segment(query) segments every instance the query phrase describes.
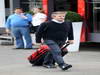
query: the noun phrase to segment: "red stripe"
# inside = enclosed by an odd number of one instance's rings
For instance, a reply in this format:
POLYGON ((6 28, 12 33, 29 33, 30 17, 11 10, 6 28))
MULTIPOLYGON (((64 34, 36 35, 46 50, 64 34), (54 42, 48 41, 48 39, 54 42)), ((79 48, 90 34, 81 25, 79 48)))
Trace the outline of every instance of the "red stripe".
MULTIPOLYGON (((84 19, 85 19, 85 0, 78 0, 78 11, 77 11, 83 18, 84 19)), ((85 32, 86 34, 86 29, 84 23, 84 21, 83 22, 82 29, 81 33, 80 42, 85 42, 86 40, 86 35, 85 32)))
POLYGON ((48 0, 42 0, 42 7, 45 13, 48 14, 48 0))

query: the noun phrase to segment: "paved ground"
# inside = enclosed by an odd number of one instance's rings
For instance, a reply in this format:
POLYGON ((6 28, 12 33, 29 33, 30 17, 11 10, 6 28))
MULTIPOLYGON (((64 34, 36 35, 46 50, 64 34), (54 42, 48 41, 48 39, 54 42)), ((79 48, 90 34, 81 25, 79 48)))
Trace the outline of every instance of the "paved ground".
POLYGON ((88 47, 86 43, 85 46, 83 43, 80 48, 80 51, 78 52, 73 52, 75 53, 72 52, 65 56, 64 59, 66 62, 72 64, 73 66, 72 68, 66 71, 63 71, 58 67, 54 69, 48 69, 41 67, 32 67, 30 63, 28 62, 27 57, 34 51, 32 50, 16 50, 12 49, 14 47, 12 46, 0 46, 0 75, 100 75, 100 50, 99 52, 100 48, 100 44, 89 44, 88 47))

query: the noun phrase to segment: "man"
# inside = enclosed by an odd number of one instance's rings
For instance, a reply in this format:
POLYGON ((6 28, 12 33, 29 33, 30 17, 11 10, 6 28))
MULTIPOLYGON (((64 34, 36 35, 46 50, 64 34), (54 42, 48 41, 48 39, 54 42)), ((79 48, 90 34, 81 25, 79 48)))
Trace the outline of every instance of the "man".
POLYGON ((16 49, 32 49, 32 42, 31 37, 29 31, 29 21, 33 20, 32 19, 32 16, 29 14, 24 14, 22 9, 20 8, 16 8, 15 11, 15 13, 9 16, 6 23, 7 32, 11 31, 15 38, 16 42, 16 49))
POLYGON ((72 24, 71 22, 66 22, 64 21, 66 13, 62 11, 56 11, 58 12, 53 12, 51 16, 52 16, 52 20, 47 22, 42 23, 36 34, 36 41, 39 46, 41 43, 41 39, 43 38, 45 44, 49 46, 50 50, 46 57, 44 58, 44 62, 43 66, 48 68, 52 68, 53 66, 53 58, 55 61, 62 70, 66 70, 72 67, 72 65, 66 64, 65 63, 61 54, 61 49, 60 47, 64 45, 68 37, 68 42, 71 44, 73 44, 74 39, 73 35, 73 31, 72 24))

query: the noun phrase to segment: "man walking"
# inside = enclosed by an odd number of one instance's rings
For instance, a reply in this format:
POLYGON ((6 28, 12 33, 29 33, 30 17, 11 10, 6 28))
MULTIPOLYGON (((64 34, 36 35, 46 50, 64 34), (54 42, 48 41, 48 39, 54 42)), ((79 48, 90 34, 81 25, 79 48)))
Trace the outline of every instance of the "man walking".
POLYGON ((44 59, 44 61, 43 66, 47 68, 52 68, 54 67, 53 62, 53 58, 55 61, 62 70, 66 70, 72 67, 72 65, 68 64, 65 63, 61 54, 61 49, 60 47, 64 45, 68 37, 68 42, 71 44, 73 44, 74 39, 73 34, 72 22, 66 22, 64 21, 66 13, 62 11, 56 11, 58 12, 53 12, 51 16, 52 16, 52 20, 47 22, 42 23, 38 30, 36 34, 36 41, 39 46, 41 44, 41 40, 43 37, 44 44, 48 45, 50 49, 48 54, 47 55, 44 59))

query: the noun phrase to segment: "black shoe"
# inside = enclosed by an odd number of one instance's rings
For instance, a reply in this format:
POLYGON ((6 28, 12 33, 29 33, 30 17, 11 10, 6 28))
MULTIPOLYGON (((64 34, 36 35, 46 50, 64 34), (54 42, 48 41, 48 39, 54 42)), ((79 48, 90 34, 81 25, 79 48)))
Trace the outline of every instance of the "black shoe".
POLYGON ((15 49, 25 49, 23 48, 12 48, 15 49))
POLYGON ((34 49, 32 48, 23 48, 27 50, 30 49, 34 49))
POLYGON ((49 65, 43 64, 43 67, 48 68, 56 68, 56 66, 54 65, 49 65))
POLYGON ((67 70, 73 66, 68 64, 63 64, 65 65, 60 66, 62 70, 67 70))

